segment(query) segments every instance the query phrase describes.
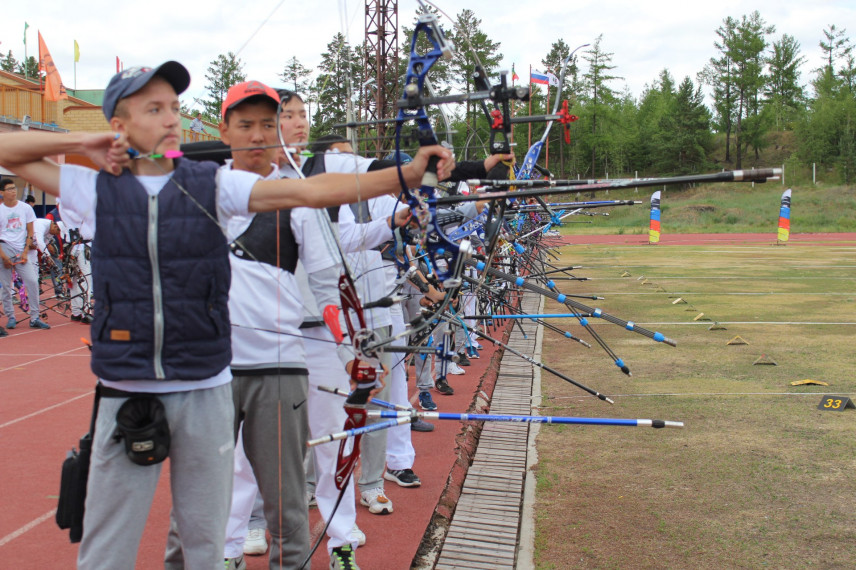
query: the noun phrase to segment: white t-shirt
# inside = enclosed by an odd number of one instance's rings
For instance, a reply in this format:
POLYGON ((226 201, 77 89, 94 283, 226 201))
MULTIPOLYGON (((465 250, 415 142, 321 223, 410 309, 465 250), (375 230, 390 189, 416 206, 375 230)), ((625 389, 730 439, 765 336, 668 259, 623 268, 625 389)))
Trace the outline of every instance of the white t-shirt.
MULTIPOLYGON (((238 369, 261 369, 275 367, 306 367, 306 362, 300 327, 304 314, 304 300, 294 274, 270 264, 231 254, 232 280, 229 299, 230 316, 232 323, 232 367, 238 369)), ((300 207, 290 210, 290 227, 298 247, 298 257, 306 272, 311 273, 337 266, 337 262, 323 243, 325 232, 330 230, 323 224, 326 211, 300 207)), ((227 225, 227 238, 230 242, 239 237, 250 225, 256 214, 250 213, 232 217, 227 225)), ((279 179, 279 171, 274 168, 266 179, 279 179)), ((220 168, 220 173, 235 172, 227 165, 220 168)))
MULTIPOLYGON (((93 238, 97 239, 95 214, 97 199, 96 183, 98 171, 75 165, 61 165, 60 170, 60 194, 62 201, 62 215, 70 227, 82 227, 86 223, 92 230, 93 238)), ((220 172, 217 181, 217 215, 221 227, 227 224, 232 217, 248 214, 249 197, 253 186, 261 177, 252 173, 240 171, 220 172)), ((218 374, 208 379, 197 381, 177 380, 173 381, 143 380, 109 381, 101 379, 102 383, 106 386, 125 391, 156 393, 172 392, 211 388, 231 382, 231 372, 227 367, 218 374)), ((171 173, 158 176, 136 176, 148 195, 157 195, 171 177, 171 173)), ((141 286, 129 283, 128 286, 141 286)))
POLYGON ((19 200, 14 207, 9 207, 0 202, 0 239, 17 254, 22 253, 26 243, 27 233, 27 224, 35 221, 36 217, 33 208, 24 202, 19 200))
POLYGON ((43 218, 37 218, 34 222, 34 238, 37 250, 43 254, 46 254, 46 249, 50 234, 51 220, 43 218))

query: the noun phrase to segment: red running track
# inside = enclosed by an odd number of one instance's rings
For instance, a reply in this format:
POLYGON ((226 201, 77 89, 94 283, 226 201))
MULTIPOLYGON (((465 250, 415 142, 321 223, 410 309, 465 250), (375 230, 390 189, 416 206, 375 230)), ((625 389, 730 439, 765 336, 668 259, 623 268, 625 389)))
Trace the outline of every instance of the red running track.
MULTIPOLYGON (((95 378, 89 368, 89 352, 80 339, 89 335, 88 327, 53 314, 47 318, 53 328, 45 331, 28 328, 25 315, 19 314, 20 325, 0 340, 0 439, 5 460, 0 464, 0 486, 3 502, 0 512, 0 556, 8 568, 74 568, 78 546, 69 543, 67 532, 59 530, 54 521, 61 464, 67 452, 88 429, 95 378)), ((364 570, 398 568, 409 568, 458 457, 456 438, 462 429, 458 422, 436 422, 435 432, 412 434, 417 454, 414 470, 423 482, 420 488, 403 488, 386 481, 386 490, 394 506, 394 513, 386 516, 373 515, 359 505, 357 523, 367 536, 367 544, 357 550, 357 561, 364 570)), ((163 474, 137 558, 137 568, 161 567, 167 532, 170 497, 167 475, 163 474)), ((486 344, 481 358, 472 362, 465 375, 448 377, 456 392, 453 396, 433 395, 441 411, 466 411, 491 361, 492 350, 486 344)), ((324 542, 312 560, 315 568, 326 568, 329 562, 324 542)), ((246 558, 250 570, 267 569, 267 556, 246 558)), ((316 508, 309 513, 315 538, 323 525, 316 508)))
MULTIPOLYGON (((674 234, 662 233, 658 245, 702 245, 722 243, 735 244, 776 244, 776 235, 772 233, 704 234, 674 234)), ((607 244, 648 245, 648 234, 624 234, 622 235, 571 235, 563 236, 564 243, 568 245, 607 244)), ((856 245, 856 233, 791 233, 788 245, 856 245)))

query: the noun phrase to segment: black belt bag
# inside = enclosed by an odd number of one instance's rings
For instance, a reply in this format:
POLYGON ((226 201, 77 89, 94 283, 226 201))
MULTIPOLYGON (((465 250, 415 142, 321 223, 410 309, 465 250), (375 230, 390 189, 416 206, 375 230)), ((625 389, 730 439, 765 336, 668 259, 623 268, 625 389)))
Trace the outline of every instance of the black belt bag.
POLYGON ((169 454, 170 444, 170 432, 163 403, 155 396, 151 394, 134 394, 119 408, 116 418, 117 424, 115 440, 124 440, 126 454, 133 463, 143 466, 153 465, 164 461, 169 454))

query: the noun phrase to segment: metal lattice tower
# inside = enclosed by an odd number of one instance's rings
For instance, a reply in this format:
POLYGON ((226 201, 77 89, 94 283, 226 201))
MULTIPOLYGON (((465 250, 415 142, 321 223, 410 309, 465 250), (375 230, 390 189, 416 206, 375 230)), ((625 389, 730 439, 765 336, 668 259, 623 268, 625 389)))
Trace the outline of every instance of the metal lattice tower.
MULTIPOLYGON (((396 101, 398 89, 398 0, 365 0, 365 53, 364 82, 360 89, 364 112, 363 120, 368 121, 390 118, 393 114, 392 102, 396 101)), ((387 124, 365 127, 365 137, 374 137, 374 141, 367 144, 369 150, 373 149, 379 158, 389 145, 384 138, 387 132, 387 124)))

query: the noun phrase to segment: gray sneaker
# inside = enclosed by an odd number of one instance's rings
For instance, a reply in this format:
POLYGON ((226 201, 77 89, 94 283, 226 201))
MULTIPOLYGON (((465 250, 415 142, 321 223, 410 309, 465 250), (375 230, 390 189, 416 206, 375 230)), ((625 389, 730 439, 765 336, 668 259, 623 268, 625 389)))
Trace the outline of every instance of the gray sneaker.
POLYGON ((432 424, 421 419, 422 418, 418 418, 410 424, 411 431, 420 432, 432 432, 435 426, 432 424))
POLYGON ((42 319, 36 318, 38 319, 32 320, 30 322, 30 328, 46 329, 50 329, 51 328, 48 324, 41 320, 42 319))

